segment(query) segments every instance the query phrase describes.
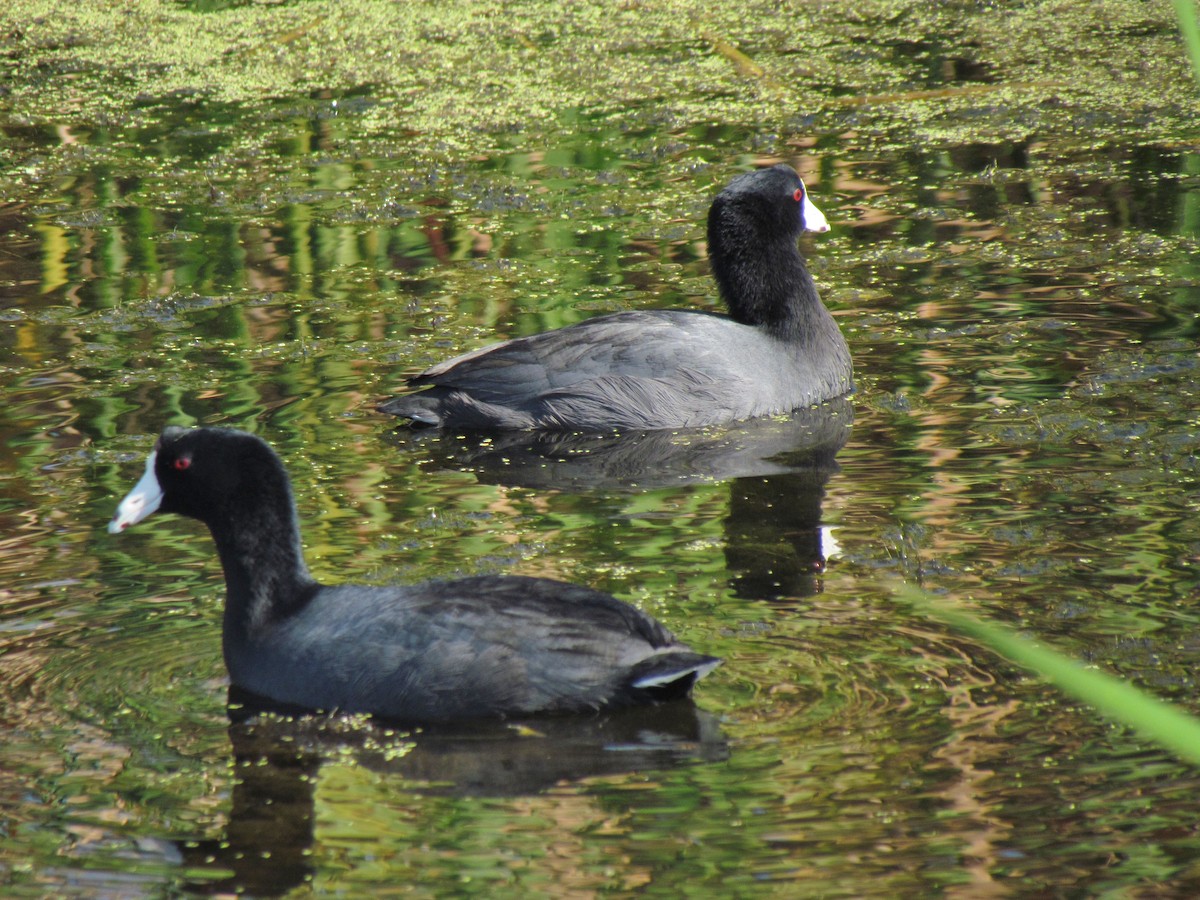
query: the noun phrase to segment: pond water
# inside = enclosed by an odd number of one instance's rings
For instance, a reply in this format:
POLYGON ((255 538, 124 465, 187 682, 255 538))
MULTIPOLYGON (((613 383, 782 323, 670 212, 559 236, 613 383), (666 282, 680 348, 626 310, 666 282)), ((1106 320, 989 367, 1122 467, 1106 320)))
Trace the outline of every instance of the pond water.
MULTIPOLYGON (((1200 392, 1200 149, 1196 97, 1167 11, 1125 1, 1091 5, 1095 19, 893 3, 708 11, 514 4, 510 17, 429 10, 423 25, 382 4, 280 4, 252 9, 274 39, 232 82, 192 61, 100 60, 74 6, 20 2, 6 15, 0 244, 0 697, 0 883, 6 896, 158 896, 181 893, 803 896, 1193 895, 1200 887, 1199 772, 895 597, 904 583, 1003 622, 1198 714, 1200 392), (658 617, 692 646, 726 659, 685 705, 616 717, 412 732, 358 719, 231 719, 220 642, 223 583, 210 539, 197 523, 164 515, 116 537, 103 528, 164 424, 246 427, 274 444, 293 476, 310 567, 320 580, 384 583, 490 572, 553 576, 608 590, 658 617), (548 439, 412 433, 372 409, 422 366, 473 347, 623 308, 718 308, 705 257, 703 219, 713 193, 740 170, 781 160, 797 166, 834 229, 801 245, 852 350, 859 390, 846 404, 703 433, 548 439), (386 54, 350 38, 390 17, 386 54)), ((102 34, 225 27, 247 41, 243 4, 147 4, 102 34)))

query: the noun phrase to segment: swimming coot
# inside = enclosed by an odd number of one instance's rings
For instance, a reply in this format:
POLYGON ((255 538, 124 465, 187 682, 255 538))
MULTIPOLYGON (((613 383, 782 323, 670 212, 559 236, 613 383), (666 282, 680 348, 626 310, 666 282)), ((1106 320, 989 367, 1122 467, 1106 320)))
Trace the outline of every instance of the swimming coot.
POLYGON ((438 722, 486 717, 594 711, 685 697, 694 682, 720 663, 681 644, 658 622, 604 592, 539 577, 483 576, 406 586, 322 585, 313 580, 303 560, 297 516, 287 473, 273 450, 258 437, 230 429, 169 427, 162 432, 140 481, 121 502, 108 530, 116 533, 160 510, 198 518, 210 528, 224 569, 227 592, 223 630, 223 651, 233 685, 281 704, 319 710, 369 713, 410 722, 438 722))
POLYGON ((803 230, 825 232, 830 226, 809 198, 802 180, 791 167, 781 164, 735 177, 714 199, 708 217, 708 249, 712 270, 730 315, 683 310, 632 311, 600 316, 561 329, 491 345, 435 365, 410 380, 410 387, 428 389, 388 399, 377 408, 421 425, 486 430, 529 429, 586 431, 699 427, 782 413, 845 395, 853 390, 851 358, 846 342, 820 297, 795 242, 803 230))

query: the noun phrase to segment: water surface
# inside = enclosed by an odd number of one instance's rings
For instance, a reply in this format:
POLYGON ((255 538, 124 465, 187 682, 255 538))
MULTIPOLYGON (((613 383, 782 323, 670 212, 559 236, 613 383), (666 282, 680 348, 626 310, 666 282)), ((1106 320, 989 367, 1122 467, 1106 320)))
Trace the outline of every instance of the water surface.
POLYGON ((445 4, 416 24, 389 4, 145 5, 123 31, 195 30, 197 49, 164 61, 161 45, 102 51, 75 9, 7 13, 0 226, 0 568, 0 669, 5 737, 0 752, 0 881, 9 895, 155 896, 186 891, 401 893, 906 896, 1053 893, 1186 896, 1196 888, 1200 846, 1193 832, 1197 772, 892 597, 892 585, 916 583, 1197 711, 1197 309, 1200 305, 1200 175, 1194 94, 1166 11, 1118 1, 1097 21, 897 3, 739 11, 516 4, 507 18, 445 4), (247 427, 276 445, 294 477, 309 562, 318 579, 389 582, 496 571, 566 578, 611 591, 662 619, 688 643, 726 658, 689 707, 644 717, 416 735, 357 720, 230 722, 220 644, 222 583, 209 538, 196 523, 163 515, 115 538, 102 529, 165 423, 247 427), (713 193, 737 172, 781 159, 799 167, 834 228, 801 244, 853 350, 859 390, 846 408, 697 435, 634 435, 608 442, 414 435, 372 411, 411 372, 454 353, 616 309, 719 306, 705 260, 703 217, 713 193), (217 34, 260 55, 234 78, 222 52, 195 59, 217 34))

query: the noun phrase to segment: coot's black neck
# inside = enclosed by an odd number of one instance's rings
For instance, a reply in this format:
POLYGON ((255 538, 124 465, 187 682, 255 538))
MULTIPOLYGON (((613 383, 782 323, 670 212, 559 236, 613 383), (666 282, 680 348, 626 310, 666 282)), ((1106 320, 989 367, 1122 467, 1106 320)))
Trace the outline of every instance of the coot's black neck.
POLYGON ((239 504, 236 516, 224 516, 208 522, 224 570, 227 592, 225 615, 227 640, 230 636, 250 637, 259 628, 296 613, 306 604, 319 585, 312 579, 303 558, 298 521, 290 490, 285 480, 282 493, 278 484, 271 489, 256 490, 239 504))
POLYGON ((710 227, 709 250, 714 277, 732 318, 740 323, 760 327, 781 340, 791 342, 803 341, 814 334, 816 320, 830 317, 819 297, 815 284, 796 245, 796 235, 765 235, 739 231, 730 236, 728 229, 710 227))

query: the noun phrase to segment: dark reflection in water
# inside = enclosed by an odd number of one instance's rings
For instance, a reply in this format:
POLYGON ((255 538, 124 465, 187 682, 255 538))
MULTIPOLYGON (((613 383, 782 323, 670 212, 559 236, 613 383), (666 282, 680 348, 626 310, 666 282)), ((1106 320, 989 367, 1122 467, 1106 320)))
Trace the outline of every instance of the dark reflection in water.
POLYGON ((481 482, 562 491, 634 492, 712 481, 730 481, 730 508, 725 524, 725 556, 735 594, 752 600, 810 596, 819 591, 828 551, 821 509, 826 483, 839 469, 836 457, 851 433, 854 412, 850 398, 842 398, 783 417, 750 421, 725 428, 696 431, 647 431, 605 435, 583 434, 521 433, 455 435, 398 428, 387 437, 401 451, 420 449, 434 468, 471 470, 481 482))
POLYGON ((244 893, 254 896, 276 896, 304 883, 313 873, 314 797, 325 761, 350 759, 374 773, 405 781, 405 790, 422 795, 510 797, 539 793, 558 784, 599 776, 649 771, 728 759, 729 747, 715 719, 687 700, 589 717, 536 718, 510 722, 477 722, 396 732, 380 721, 271 714, 272 705, 236 688, 230 688, 230 735, 236 771, 228 822, 222 837, 179 841, 178 848, 188 867, 231 870, 232 876, 190 881, 188 890, 202 894, 244 893))
POLYGON ((831 548, 829 533, 822 525, 822 506, 826 483, 836 469, 815 466, 807 470, 758 478, 736 478, 730 485, 730 510, 726 522, 725 555, 731 586, 737 596, 752 599, 798 598, 811 596, 821 591, 821 580, 831 548))
POLYGON ((849 398, 841 398, 785 416, 753 420, 726 427, 701 430, 634 431, 604 435, 571 433, 521 432, 486 434, 441 433, 401 427, 384 437, 400 451, 421 449, 435 468, 472 470, 483 483, 569 491, 594 490, 633 492, 737 478, 773 475, 814 468, 836 471, 835 457, 848 438, 853 421, 853 408, 849 398))

